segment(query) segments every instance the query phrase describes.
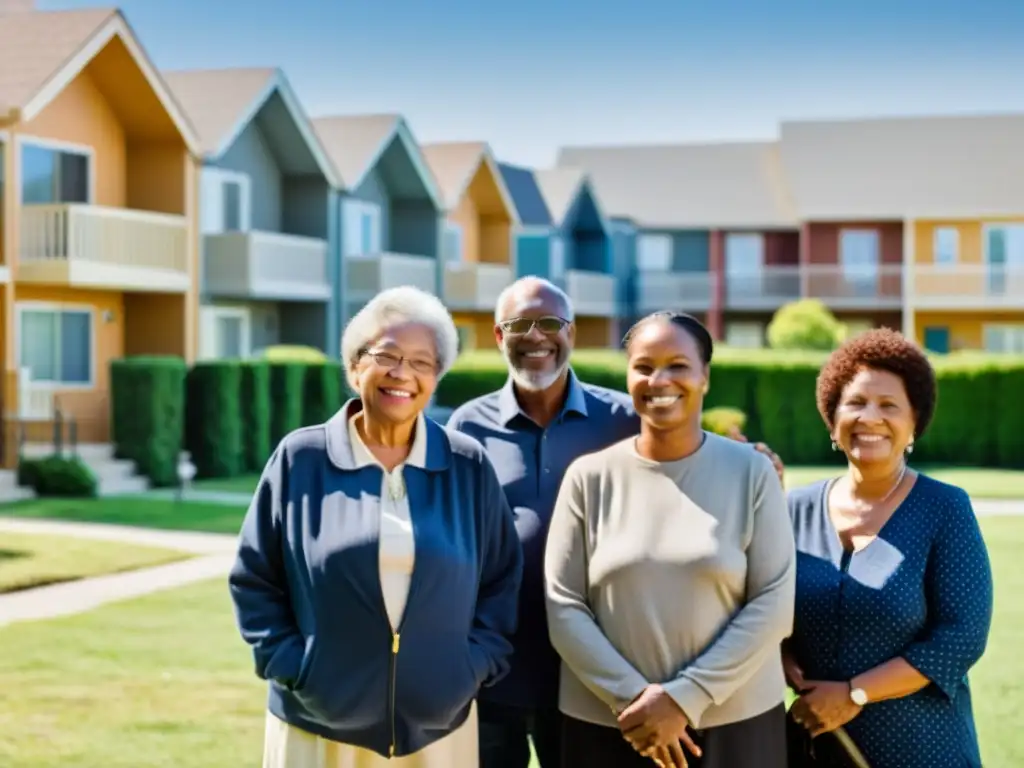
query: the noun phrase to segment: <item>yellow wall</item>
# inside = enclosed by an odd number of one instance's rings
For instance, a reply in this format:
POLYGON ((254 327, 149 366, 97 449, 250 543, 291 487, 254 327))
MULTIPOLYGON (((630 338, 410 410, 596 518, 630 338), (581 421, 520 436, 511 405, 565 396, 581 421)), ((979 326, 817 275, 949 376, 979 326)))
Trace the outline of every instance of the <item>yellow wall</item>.
POLYGON ((478 262, 480 253, 480 226, 479 215, 475 203, 470 195, 464 194, 457 208, 451 212, 449 218, 451 222, 458 225, 462 231, 462 260, 469 262, 478 262))
POLYGON ((496 348, 494 337, 494 324, 493 313, 479 313, 461 312, 452 314, 457 327, 469 329, 470 338, 466 345, 466 349, 479 349, 488 350, 496 348))
POLYGON ((594 348, 606 349, 614 344, 615 320, 610 318, 592 317, 577 317, 575 321, 577 331, 575 345, 577 349, 594 348))
POLYGON ((936 312, 915 312, 915 333, 918 343, 924 343, 924 332, 927 327, 948 327, 950 334, 950 351, 965 350, 979 350, 983 349, 984 324, 1024 324, 1024 313, 1018 312, 936 312))
POLYGON ((984 224, 989 223, 1024 223, 1024 216, 1018 217, 967 221, 959 220, 914 222, 914 262, 921 264, 929 264, 934 262, 934 233, 936 229, 947 228, 955 228, 959 233, 959 263, 968 264, 981 264, 985 263, 984 244, 984 224))

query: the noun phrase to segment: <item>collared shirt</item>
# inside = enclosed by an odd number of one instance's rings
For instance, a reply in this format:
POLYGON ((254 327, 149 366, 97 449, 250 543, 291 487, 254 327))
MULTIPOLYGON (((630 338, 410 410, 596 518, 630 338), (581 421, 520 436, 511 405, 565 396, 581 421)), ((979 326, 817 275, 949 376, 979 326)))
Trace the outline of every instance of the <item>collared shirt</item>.
POLYGON ((484 445, 515 515, 516 527, 524 553, 524 570, 520 595, 518 628, 513 640, 514 651, 509 674, 494 686, 481 690, 480 699, 530 709, 557 708, 560 659, 550 644, 545 607, 543 561, 548 526, 565 471, 577 457, 600 450, 638 432, 639 422, 628 394, 580 382, 570 370, 566 399, 560 412, 546 427, 540 427, 520 409, 511 378, 502 389, 469 401, 454 411, 447 426, 476 438, 484 445))

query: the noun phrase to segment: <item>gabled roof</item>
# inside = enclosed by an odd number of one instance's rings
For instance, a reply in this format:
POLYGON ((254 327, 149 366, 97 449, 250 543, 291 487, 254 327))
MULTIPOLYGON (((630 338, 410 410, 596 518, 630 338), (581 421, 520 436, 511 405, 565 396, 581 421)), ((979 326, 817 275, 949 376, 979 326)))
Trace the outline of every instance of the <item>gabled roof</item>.
POLYGON ((589 192, 602 219, 605 219, 604 207, 590 181, 588 174, 580 168, 568 167, 557 168, 534 171, 534 178, 555 226, 562 226, 579 196, 585 192, 589 192))
POLYGON ((139 42, 123 15, 115 9, 89 9, 70 11, 23 11, 0 14, 0 122, 26 122, 34 118, 64 90, 114 37, 118 37, 140 69, 191 152, 198 155, 198 139, 194 129, 139 42))
POLYGON ((552 227, 552 218, 537 183, 532 170, 500 162, 498 166, 516 209, 521 225, 525 227, 552 227))
POLYGON ((377 114, 373 115, 345 115, 313 118, 312 123, 313 127, 334 166, 340 175, 341 186, 348 190, 355 190, 373 169, 383 153, 395 139, 402 142, 422 178, 431 198, 438 210, 443 210, 443 203, 435 181, 404 119, 399 114, 377 114))
POLYGON ((790 189, 801 217, 808 220, 865 220, 916 217, 946 218, 1020 215, 1024 207, 1024 114, 905 117, 874 119, 784 122, 781 127, 781 157, 790 189))
POLYGON ((287 78, 279 68, 226 68, 218 69, 164 72, 165 79, 197 130, 203 157, 215 160, 228 150, 273 94, 278 93, 325 177, 334 186, 340 186, 337 173, 329 159, 287 78))
POLYGON ((609 215, 633 219, 639 226, 649 229, 786 228, 797 226, 797 216, 789 198, 777 147, 769 142, 562 148, 556 163, 584 168, 588 171, 609 215))
POLYGON ((441 142, 422 145, 421 150, 428 166, 436 181, 446 210, 451 210, 457 207, 479 168, 482 163, 488 166, 507 211, 515 223, 519 223, 518 212, 488 144, 484 142, 441 142))

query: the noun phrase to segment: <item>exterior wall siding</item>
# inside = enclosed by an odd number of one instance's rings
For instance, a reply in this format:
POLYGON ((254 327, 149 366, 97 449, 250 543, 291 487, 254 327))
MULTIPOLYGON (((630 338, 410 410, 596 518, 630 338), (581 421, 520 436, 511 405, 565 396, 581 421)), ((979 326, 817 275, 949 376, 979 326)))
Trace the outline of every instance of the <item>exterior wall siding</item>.
POLYGON ((795 232, 762 232, 764 243, 764 262, 766 266, 795 266, 799 265, 800 241, 800 233, 795 232))
POLYGON ((241 133, 224 155, 214 163, 215 167, 247 174, 250 178, 251 200, 251 229, 260 231, 282 232, 282 222, 283 192, 282 175, 267 141, 258 128, 257 122, 252 121, 241 133))
POLYGON ((669 234, 673 241, 673 259, 672 270, 680 272, 708 272, 710 268, 710 231, 670 231, 657 234, 669 234))
POLYGON ((523 277, 531 275, 546 278, 550 277, 550 235, 518 235, 517 240, 517 277, 523 277))
POLYGON ((958 233, 959 244, 958 263, 964 264, 977 265, 986 263, 985 244, 985 224, 1024 224, 1024 217, 1012 218, 992 219, 968 221, 957 220, 914 222, 914 262, 921 264, 932 264, 935 260, 935 246, 934 239, 936 230, 946 228, 954 228, 958 233))
POLYGON ((840 264, 839 246, 841 229, 870 229, 879 232, 880 264, 901 264, 903 260, 903 224, 898 222, 859 222, 855 223, 812 223, 807 228, 809 235, 809 264, 840 264))
POLYGON ((464 261, 476 263, 482 261, 482 250, 480 220, 480 215, 476 205, 470 194, 464 194, 457 207, 451 213, 449 217, 450 222, 461 228, 462 234, 462 250, 461 257, 464 261))
POLYGON ((984 326, 989 324, 1024 325, 1024 315, 1020 312, 947 312, 917 311, 914 318, 915 334, 917 342, 923 344, 925 340, 925 330, 931 328, 946 328, 949 334, 949 351, 970 350, 981 350, 984 346, 984 326))

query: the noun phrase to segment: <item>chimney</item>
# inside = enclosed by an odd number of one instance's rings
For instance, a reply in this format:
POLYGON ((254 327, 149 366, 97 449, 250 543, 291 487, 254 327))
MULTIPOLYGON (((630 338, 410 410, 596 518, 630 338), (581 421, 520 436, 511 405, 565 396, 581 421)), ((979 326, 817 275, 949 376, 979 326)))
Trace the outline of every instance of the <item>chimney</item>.
POLYGON ((25 13, 30 13, 36 10, 34 0, 0 0, 0 15, 9 15, 25 13))

